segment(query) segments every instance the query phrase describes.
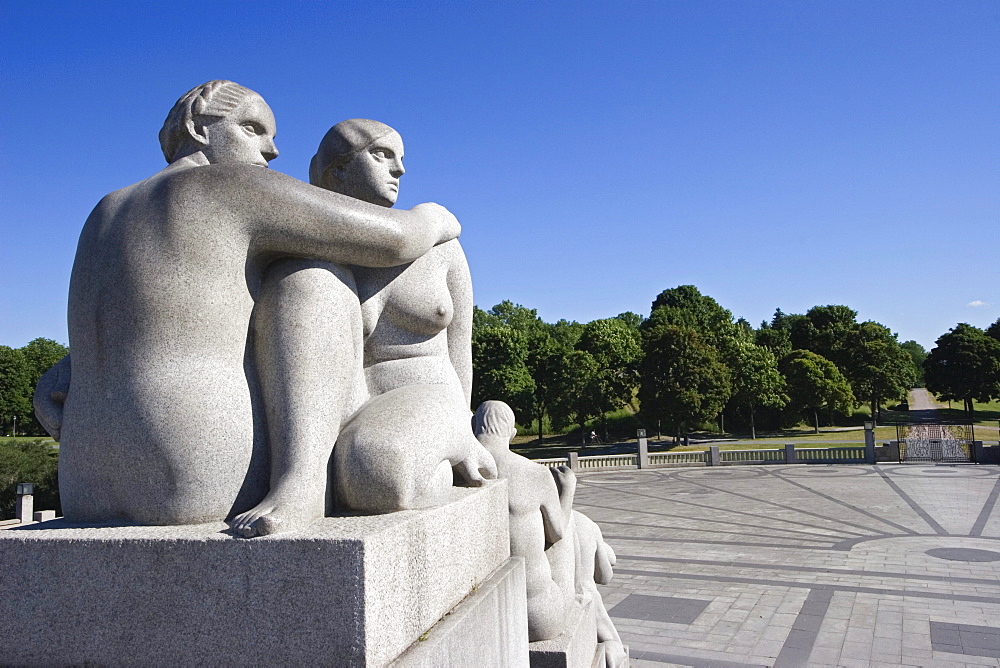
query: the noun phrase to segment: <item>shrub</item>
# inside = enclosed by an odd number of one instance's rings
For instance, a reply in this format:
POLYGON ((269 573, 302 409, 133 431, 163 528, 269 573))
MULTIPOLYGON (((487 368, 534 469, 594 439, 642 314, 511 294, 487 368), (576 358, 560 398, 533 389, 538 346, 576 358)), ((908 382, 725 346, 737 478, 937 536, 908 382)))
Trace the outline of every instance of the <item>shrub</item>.
POLYGON ((34 483, 34 506, 36 510, 56 510, 57 515, 62 515, 59 500, 57 472, 58 452, 51 447, 51 443, 45 443, 40 439, 29 442, 19 442, 13 439, 0 441, 0 518, 7 519, 14 517, 16 494, 16 484, 21 483, 34 483))

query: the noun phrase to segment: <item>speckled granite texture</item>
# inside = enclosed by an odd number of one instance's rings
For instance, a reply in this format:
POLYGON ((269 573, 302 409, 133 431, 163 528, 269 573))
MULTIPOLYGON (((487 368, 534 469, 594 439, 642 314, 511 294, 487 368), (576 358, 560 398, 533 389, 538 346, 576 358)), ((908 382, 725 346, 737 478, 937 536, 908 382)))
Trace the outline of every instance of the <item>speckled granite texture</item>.
POLYGON ((0 532, 0 617, 16 634, 0 645, 0 664, 66 664, 380 665, 391 661, 509 559, 506 482, 499 481, 477 489, 455 488, 451 502, 436 509, 359 517, 323 518, 308 530, 246 540, 229 536, 223 523, 176 527, 74 527, 61 520, 0 532))

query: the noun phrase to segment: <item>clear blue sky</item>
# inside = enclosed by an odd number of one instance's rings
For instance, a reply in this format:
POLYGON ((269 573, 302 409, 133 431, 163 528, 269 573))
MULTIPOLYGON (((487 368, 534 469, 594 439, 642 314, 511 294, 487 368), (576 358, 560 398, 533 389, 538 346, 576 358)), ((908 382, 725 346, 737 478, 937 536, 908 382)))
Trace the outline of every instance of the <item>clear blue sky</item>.
POLYGON ((0 343, 17 347, 40 335, 66 342, 65 303, 77 237, 85 218, 104 194, 145 178, 163 166, 156 135, 169 107, 187 89, 212 78, 229 78, 260 92, 277 114, 280 156, 271 167, 304 180, 317 142, 332 124, 349 117, 371 117, 397 127, 407 144, 399 207, 437 200, 459 216, 480 307, 508 299, 537 309, 542 318, 587 321, 629 310, 645 314, 662 289, 690 283, 756 325, 778 308, 799 313, 816 304, 846 304, 926 347, 958 321, 985 327, 1000 314, 1000 2, 493 2, 0 2, 0 319, 0 343))

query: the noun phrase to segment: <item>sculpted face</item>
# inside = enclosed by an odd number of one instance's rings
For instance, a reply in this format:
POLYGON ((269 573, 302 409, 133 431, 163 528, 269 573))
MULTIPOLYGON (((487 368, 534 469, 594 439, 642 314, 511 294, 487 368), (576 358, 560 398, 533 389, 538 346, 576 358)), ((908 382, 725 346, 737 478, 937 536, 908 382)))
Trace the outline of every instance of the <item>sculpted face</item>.
POLYGON ((393 131, 377 140, 354 156, 349 163, 335 169, 336 177, 341 180, 339 191, 346 195, 372 203, 388 207, 393 206, 397 200, 399 188, 399 177, 406 172, 402 163, 404 147, 401 137, 397 132, 393 131))
POLYGON ((204 138, 207 143, 200 149, 211 164, 228 163, 254 164, 266 167, 269 161, 277 157, 278 153, 274 140, 276 125, 273 113, 267 104, 259 95, 254 94, 249 96, 225 117, 214 120, 203 128, 204 138))

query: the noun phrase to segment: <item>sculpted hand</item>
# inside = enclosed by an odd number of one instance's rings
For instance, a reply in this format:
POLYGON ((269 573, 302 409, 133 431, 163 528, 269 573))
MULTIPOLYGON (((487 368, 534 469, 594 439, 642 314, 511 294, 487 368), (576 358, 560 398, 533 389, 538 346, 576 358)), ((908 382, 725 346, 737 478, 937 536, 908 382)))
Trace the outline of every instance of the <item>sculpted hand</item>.
POLYGON ((469 455, 463 460, 454 466, 453 470, 466 482, 472 486, 482 486, 486 480, 496 479, 498 474, 496 464, 492 455, 476 440, 470 447, 469 455))
POLYGON ((419 214, 427 220, 429 224, 435 227, 439 232, 438 243, 442 243, 458 238, 461 232, 461 226, 456 217, 444 207, 432 202, 417 205, 409 210, 419 214))
POLYGON ((558 488, 560 499, 567 500, 571 503, 574 496, 577 483, 577 477, 570 467, 565 465, 562 465, 558 467, 550 470, 558 488))

